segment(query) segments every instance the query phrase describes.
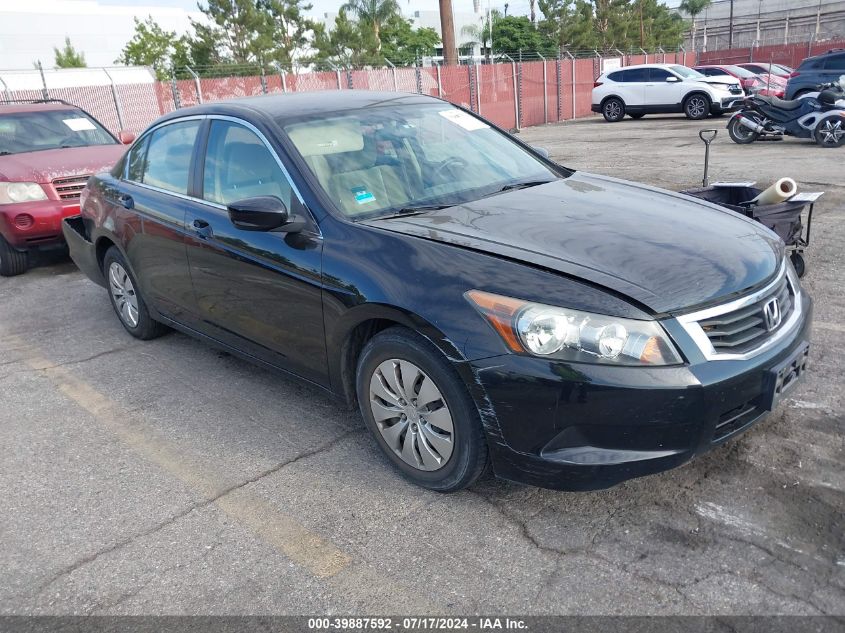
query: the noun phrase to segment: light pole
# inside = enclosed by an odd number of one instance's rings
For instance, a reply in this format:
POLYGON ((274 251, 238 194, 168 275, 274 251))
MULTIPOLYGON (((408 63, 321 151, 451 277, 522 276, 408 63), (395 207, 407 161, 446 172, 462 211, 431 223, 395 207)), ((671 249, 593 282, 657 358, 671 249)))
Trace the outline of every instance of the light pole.
POLYGON ((728 49, 733 49, 733 32, 734 4, 734 0, 730 0, 730 5, 729 28, 729 34, 728 49))

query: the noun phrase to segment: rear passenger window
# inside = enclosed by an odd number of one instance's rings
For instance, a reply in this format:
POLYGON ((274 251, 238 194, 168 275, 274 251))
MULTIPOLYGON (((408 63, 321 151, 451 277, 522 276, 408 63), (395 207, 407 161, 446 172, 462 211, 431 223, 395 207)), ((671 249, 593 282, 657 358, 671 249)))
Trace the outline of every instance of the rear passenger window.
POLYGON ((153 132, 148 143, 142 183, 180 194, 187 194, 189 181, 190 166, 194 145, 201 121, 191 120, 167 125, 153 132))
POLYGON ((825 60, 824 69, 845 70, 845 54, 838 54, 829 57, 825 60))
POLYGON ((648 81, 648 68, 639 68, 637 69, 630 69, 624 71, 624 82, 644 82, 648 81))
POLYGON ((291 209, 291 186, 284 173, 267 147, 256 134, 242 125, 233 122, 216 120, 211 123, 203 177, 203 198, 209 201, 225 205, 235 201, 257 196, 276 196, 291 209))

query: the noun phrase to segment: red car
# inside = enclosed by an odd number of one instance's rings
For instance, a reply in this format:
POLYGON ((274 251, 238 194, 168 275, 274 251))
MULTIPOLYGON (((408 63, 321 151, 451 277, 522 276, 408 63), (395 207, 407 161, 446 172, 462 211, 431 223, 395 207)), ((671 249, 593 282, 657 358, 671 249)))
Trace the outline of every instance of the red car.
POLYGON ((792 68, 781 64, 767 63, 743 63, 737 65, 757 74, 764 74, 768 73, 785 79, 795 70, 792 68))
POLYGON ((747 94, 755 93, 761 96, 774 96, 783 99, 787 82, 779 76, 766 74, 757 74, 739 65, 700 65, 693 68, 706 76, 715 76, 721 74, 729 75, 739 79, 742 86, 747 94))
POLYGON ((64 244, 61 226, 62 218, 78 214, 80 194, 92 174, 110 169, 125 152, 124 145, 132 142, 134 135, 130 132, 121 132, 116 138, 88 113, 61 100, 23 103, 0 103, 0 276, 10 276, 24 273, 28 264, 28 252, 33 249, 64 244))

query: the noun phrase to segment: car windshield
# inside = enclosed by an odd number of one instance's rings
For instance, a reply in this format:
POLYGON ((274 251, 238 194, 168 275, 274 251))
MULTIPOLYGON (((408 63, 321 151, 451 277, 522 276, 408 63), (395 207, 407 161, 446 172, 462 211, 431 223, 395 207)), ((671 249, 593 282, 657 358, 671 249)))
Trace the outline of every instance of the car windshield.
POLYGON ((322 188, 344 214, 354 219, 364 219, 420 212, 479 199, 505 190, 542 184, 568 174, 565 170, 557 171, 497 130, 466 112, 444 103, 433 103, 429 105, 387 105, 341 113, 334 113, 280 122, 291 141, 302 156, 322 188))
POLYGON ((778 64, 771 64, 771 68, 773 72, 791 73, 795 70, 790 67, 778 64))
POLYGON ((726 67, 730 72, 736 76, 743 78, 752 78, 756 76, 753 72, 747 69, 743 68, 739 66, 732 65, 726 67))
POLYGON ((669 68, 678 75, 684 78, 690 78, 695 79, 704 78, 705 76, 701 73, 688 67, 680 65, 674 65, 669 68))
POLYGON ((117 141, 98 123, 79 110, 48 110, 0 114, 0 155, 15 154, 60 148, 115 144, 117 141))

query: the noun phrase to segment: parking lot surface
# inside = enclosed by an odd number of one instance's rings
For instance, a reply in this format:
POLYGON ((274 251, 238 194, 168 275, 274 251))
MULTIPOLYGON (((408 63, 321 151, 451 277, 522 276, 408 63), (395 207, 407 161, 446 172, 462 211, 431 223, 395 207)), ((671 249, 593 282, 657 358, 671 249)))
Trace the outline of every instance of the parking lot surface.
POLYGON ((746 434, 676 470, 593 493, 554 492, 487 479, 465 492, 446 496, 419 489, 403 481, 380 454, 359 418, 319 391, 265 371, 175 332, 151 342, 135 341, 120 327, 104 290, 90 282, 66 259, 49 258, 24 276, 0 280, 0 527, 0 612, 7 614, 302 614, 306 613, 421 614, 513 613, 526 614, 845 614, 845 452, 843 369, 845 365, 845 191, 842 168, 845 152, 794 140, 739 146, 729 141, 722 118, 696 123, 678 117, 650 117, 607 125, 600 118, 523 130, 521 139, 549 150, 552 158, 568 166, 677 189, 699 184, 704 151, 696 131, 708 127, 721 128, 711 154, 711 180, 756 180, 763 185, 789 175, 806 191, 827 191, 817 208, 804 286, 816 300, 811 375, 777 411, 746 434))

